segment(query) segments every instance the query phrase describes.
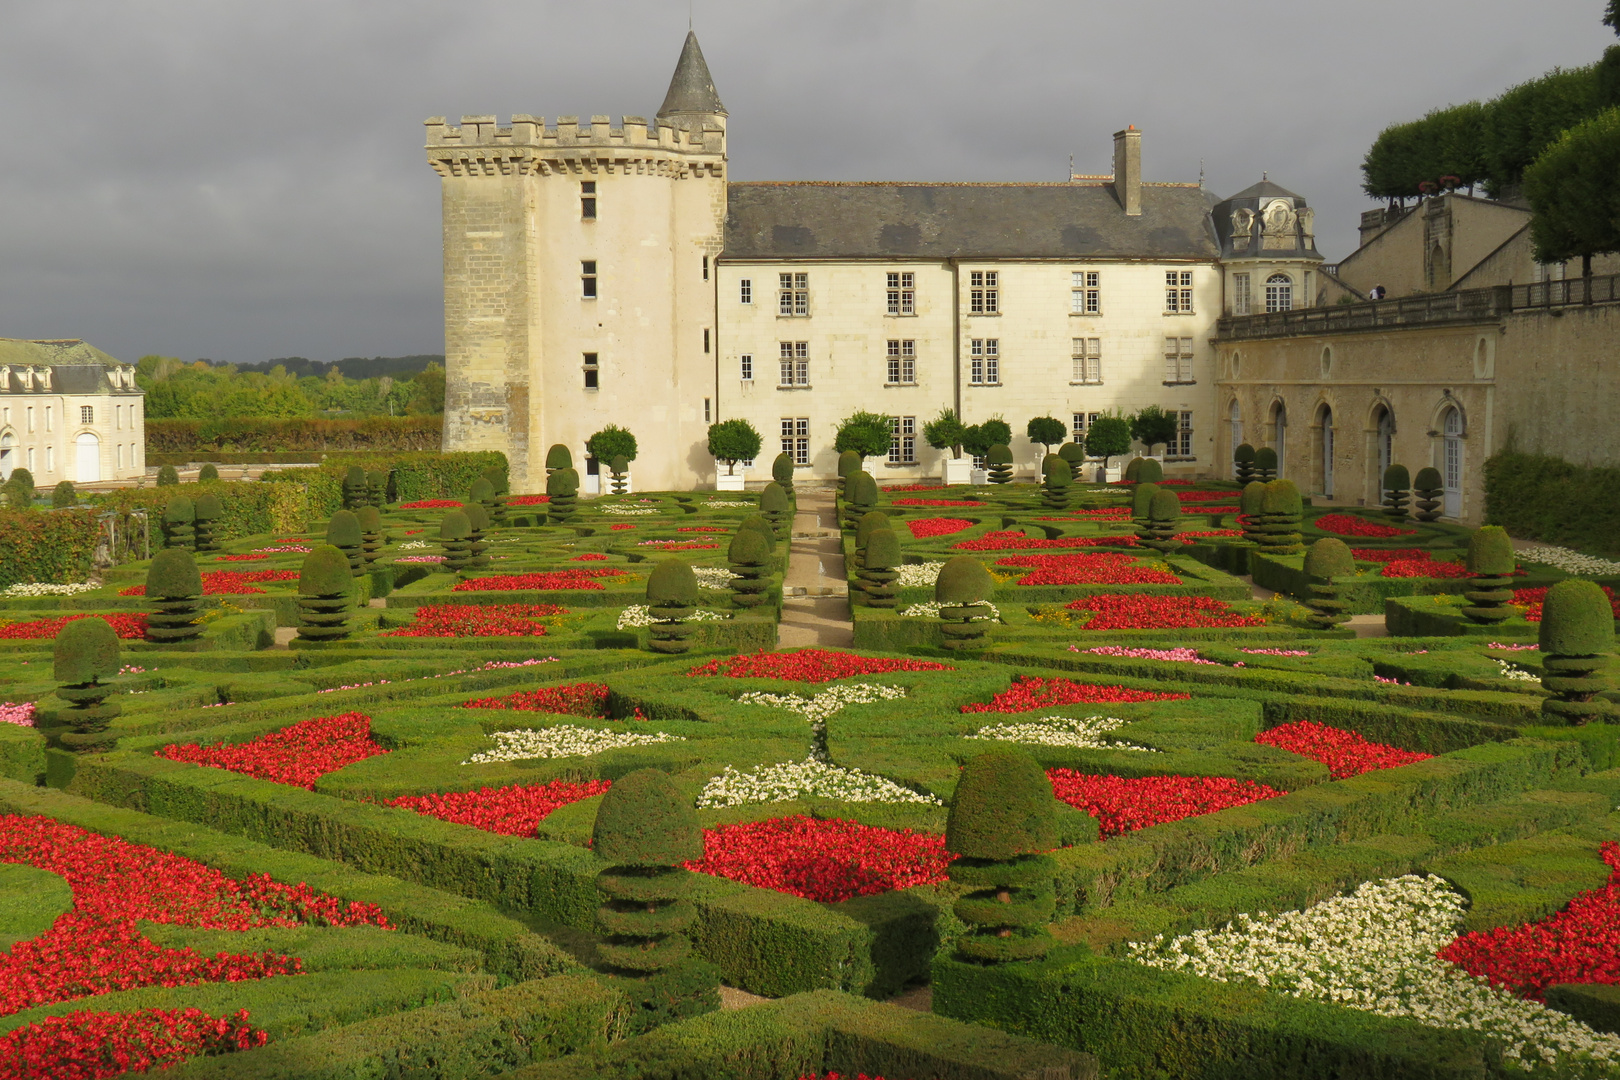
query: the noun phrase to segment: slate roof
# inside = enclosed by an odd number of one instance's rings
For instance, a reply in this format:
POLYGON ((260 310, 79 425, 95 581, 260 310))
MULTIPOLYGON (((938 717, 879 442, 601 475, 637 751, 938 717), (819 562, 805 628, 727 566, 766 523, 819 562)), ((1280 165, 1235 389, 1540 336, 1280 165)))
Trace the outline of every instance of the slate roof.
POLYGON ((0 338, 0 366, 11 368, 4 380, 0 380, 0 393, 21 395, 106 394, 140 396, 143 391, 113 387, 106 374, 108 368, 124 366, 115 358, 79 339, 31 340, 0 338), (48 390, 37 377, 31 387, 25 386, 18 371, 20 367, 50 367, 52 375, 48 390))
POLYGON ((694 32, 689 31, 664 101, 656 116, 661 118, 680 113, 704 113, 728 115, 719 97, 694 32))
POLYGON ((1278 185, 1267 180, 1263 180, 1229 197, 1227 201, 1281 197, 1295 200, 1302 205, 1305 201, 1303 197, 1278 185))
POLYGON ((993 258, 1120 258, 1216 260, 1221 254, 1209 217, 1214 195, 1194 185, 1142 185, 1142 214, 1126 216, 1110 185, 1074 183, 1023 184, 811 182, 744 182, 729 184, 724 259, 993 258))

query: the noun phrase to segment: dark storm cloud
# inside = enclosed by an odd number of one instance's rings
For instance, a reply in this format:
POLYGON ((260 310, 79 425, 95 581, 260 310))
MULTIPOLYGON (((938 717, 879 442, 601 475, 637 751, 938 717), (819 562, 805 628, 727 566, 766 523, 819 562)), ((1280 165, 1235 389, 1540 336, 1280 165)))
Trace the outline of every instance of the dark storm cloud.
MULTIPOLYGON (((651 115, 658 108, 687 24, 682 0, 428 3, 409 0, 282 0, 253 4, 212 0, 12 0, 0 22, 0 86, 9 144, 0 184, 0 337, 82 336, 128 360, 149 352, 244 362, 292 353, 317 358, 440 351, 442 343, 437 179, 423 162, 421 120, 432 114, 651 115)), ((1073 153, 1078 172, 1108 172, 1111 132, 1130 122, 1145 130, 1145 178, 1194 181, 1202 158, 1209 188, 1226 195, 1268 173, 1316 206, 1320 246, 1331 260, 1354 248, 1357 214, 1373 205, 1360 194, 1358 162, 1379 128, 1447 103, 1488 96, 1552 67, 1589 64, 1613 38, 1600 23, 1603 0, 1485 1, 1430 8, 1399 0, 1354 3, 1156 0, 1129 3, 696 0, 696 27, 729 115, 735 179, 1061 180, 1073 153)))

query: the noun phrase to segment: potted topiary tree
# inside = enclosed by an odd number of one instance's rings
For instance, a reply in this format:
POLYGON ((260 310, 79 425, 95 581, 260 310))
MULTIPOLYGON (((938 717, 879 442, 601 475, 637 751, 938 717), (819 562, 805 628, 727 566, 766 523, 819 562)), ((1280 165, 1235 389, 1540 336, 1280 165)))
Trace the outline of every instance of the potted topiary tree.
POLYGON ((892 420, 889 416, 861 410, 839 421, 833 448, 841 453, 847 450, 852 451, 860 456, 864 468, 864 458, 887 455, 893 438, 892 420))
POLYGON ((199 470, 197 479, 199 483, 219 480, 219 473, 217 467, 212 463, 204 463, 199 470))
POLYGON ((1042 495, 1045 508, 1054 511, 1067 510, 1070 505, 1074 482, 1069 463, 1053 454, 1050 458, 1055 464, 1044 473, 1042 495))
POLYGON ((1517 566, 1511 539, 1502 527, 1486 526, 1475 531, 1470 537, 1465 564, 1471 574, 1464 597, 1470 604, 1463 608, 1463 614, 1473 622, 1483 625, 1495 625, 1512 617, 1517 612, 1509 605, 1513 597, 1512 578, 1517 566))
POLYGON ((385 551, 387 543, 387 536, 378 506, 372 505, 357 510, 355 515, 361 529, 362 537, 362 555, 366 566, 370 568, 385 551))
POLYGON ((1247 443, 1243 443, 1235 448, 1233 457, 1235 478, 1239 484, 1246 485, 1256 479, 1255 472, 1256 451, 1254 447, 1247 443))
POLYGON ((1408 504, 1411 484, 1409 472, 1404 465, 1392 464, 1384 472, 1382 480, 1384 492, 1383 503, 1386 515, 1397 521, 1404 521, 1408 516, 1408 504))
POLYGON ((981 561, 971 556, 963 555, 948 560, 941 569, 935 585, 935 600, 939 605, 944 648, 955 650, 977 650, 987 646, 990 623, 981 617, 989 613, 985 606, 994 595, 995 581, 981 561))
POLYGON ((1085 446, 1078 442, 1069 442, 1060 447, 1058 454, 1070 467, 1072 480, 1079 481, 1083 480, 1082 471, 1086 456, 1085 446))
POLYGON ((875 508, 878 497, 878 489, 874 478, 864 470, 855 474, 850 481, 844 502, 844 528, 854 528, 860 517, 875 508))
POLYGON ((201 616, 201 605, 204 589, 200 573, 191 552, 180 548, 167 548, 158 552, 152 561, 146 579, 146 597, 154 609, 148 616, 145 641, 160 644, 176 644, 194 639, 202 633, 203 627, 195 621, 201 616))
MULTIPOLYGON (((156 481, 156 486, 173 486, 179 483, 178 473, 173 465, 164 465, 159 470, 156 481)), ((13 474, 13 480, 15 480, 16 472, 22 470, 16 470, 13 474)))
POLYGON ((1307 620, 1314 629, 1329 630, 1349 619, 1348 604, 1341 599, 1341 589, 1333 582, 1336 578, 1352 576, 1356 573, 1353 554, 1349 546, 1337 538, 1327 537, 1313 542, 1306 551, 1303 569, 1309 583, 1310 598, 1306 602, 1312 613, 1307 620))
POLYGON ((350 465, 346 471, 342 486, 343 508, 351 511, 361 506, 370 504, 370 489, 365 469, 358 465, 350 465))
POLYGON ((1440 519, 1443 502, 1443 483, 1439 470, 1433 467, 1424 467, 1419 470, 1413 479, 1413 491, 1415 498, 1416 511, 1413 516, 1420 522, 1432 522, 1440 519))
POLYGON ((194 502, 194 541, 196 552, 213 552, 221 550, 217 538, 217 523, 224 511, 219 499, 214 494, 203 494, 198 496, 194 502))
POLYGON ((654 651, 671 654, 684 653, 690 649, 694 627, 687 620, 691 618, 698 600, 698 583, 690 565, 678 559, 670 558, 657 563, 648 578, 646 596, 652 620, 649 647, 654 651))
POLYGON ((1120 479, 1119 469, 1111 468, 1109 462, 1112 457, 1122 455, 1129 451, 1131 443, 1129 424, 1122 416, 1104 415, 1089 424, 1085 441, 1085 448, 1088 456, 1103 459, 1096 478, 1099 483, 1113 482, 1120 479))
POLYGON ((942 481, 946 486, 970 483, 971 461, 963 457, 963 453, 967 429, 953 408, 944 408, 934 419, 924 424, 923 431, 924 440, 933 448, 941 451, 950 450, 952 455, 943 459, 942 481))
POLYGON ((331 544, 322 544, 306 555, 301 568, 298 590, 298 621, 297 636, 301 641, 313 643, 341 640, 350 634, 349 616, 354 604, 354 576, 345 553, 331 544))
POLYGON ((1260 524, 1258 529, 1262 553, 1270 555, 1297 555, 1304 550, 1299 528, 1303 513, 1303 500, 1292 480, 1278 479, 1267 482, 1261 503, 1260 524))
POLYGON ((71 481, 63 480, 57 484, 53 490, 52 499, 53 508, 65 508, 73 506, 77 501, 76 491, 71 481))
POLYGON ((733 536, 728 548, 727 557, 734 577, 731 584, 734 605, 750 609, 764 602, 772 570, 773 546, 758 529, 739 528, 733 536))
POLYGON ((988 448, 986 455, 989 483, 997 485, 1009 484, 1013 478, 1013 454, 1007 444, 997 443, 988 448))
POLYGON ((587 454, 599 463, 607 464, 612 474, 613 494, 624 494, 629 490, 628 464, 637 457, 638 450, 636 438, 630 431, 614 424, 610 424, 591 436, 586 443, 587 454), (615 464, 621 457, 624 464, 622 468, 615 464))
POLYGON ((609 463, 611 481, 612 495, 622 495, 630 493, 630 459, 621 454, 612 458, 609 463))
POLYGON ((727 463, 727 473, 717 476, 717 491, 745 491, 746 475, 736 473, 736 464, 741 461, 752 461, 759 455, 762 445, 761 436, 749 421, 740 417, 712 423, 708 430, 708 452, 714 459, 727 463))
POLYGON ((773 482, 780 486, 790 499, 795 498, 794 483, 794 464, 792 456, 784 452, 777 455, 772 464, 772 470, 773 482))
POLYGON ((165 547, 176 547, 195 550, 195 507, 193 501, 185 496, 177 496, 169 500, 163 514, 162 523, 165 547))
POLYGON ((983 753, 964 764, 947 816, 945 850, 957 856, 947 871, 951 880, 971 890, 954 904, 953 912, 969 928, 956 942, 958 954, 967 959, 990 964, 1043 958, 1054 944, 1048 927, 1055 915, 1055 860, 1047 853, 1058 846, 1054 795, 1050 780, 1035 760, 1021 750, 1006 748, 983 753))
POLYGON ((1042 444, 1043 456, 1051 452, 1051 446, 1061 444, 1067 436, 1068 432, 1067 426, 1060 420, 1049 415, 1030 419, 1026 426, 1026 435, 1030 442, 1042 444))
POLYGON ((546 493, 550 499, 547 505, 548 515, 553 524, 565 524, 575 513, 577 501, 578 484, 575 472, 571 467, 564 467, 549 473, 546 480, 546 493))
POLYGON ((1260 447, 1255 453, 1254 466, 1254 478, 1261 482, 1269 482, 1276 478, 1279 462, 1277 451, 1272 447, 1260 447))
POLYGON ((761 513, 777 528, 785 528, 791 524, 793 513, 793 505, 787 492, 773 479, 761 492, 759 506, 761 513))
POLYGON ((109 699, 118 688, 113 680, 121 669, 120 644, 116 633, 105 619, 92 616, 74 619, 63 626, 56 636, 53 655, 57 697, 68 703, 68 707, 36 714, 36 724, 50 747, 77 753, 95 752, 111 748, 117 736, 107 730, 111 720, 122 712, 118 701, 109 699))
POLYGON ((472 558, 471 523, 464 509, 451 511, 445 515, 441 522, 439 537, 444 557, 440 567, 457 575, 466 568, 472 558))
POLYGON ((325 538, 327 543, 342 551, 348 560, 353 576, 359 577, 365 570, 363 547, 364 539, 361 525, 354 511, 343 509, 335 512, 329 520, 325 538))
POLYGON ((897 602, 895 582, 898 577, 898 567, 903 564, 900 542, 895 532, 889 528, 878 528, 870 532, 864 545, 860 573, 860 587, 869 606, 876 608, 894 608, 897 602))
POLYGON ((1570 578, 1553 585, 1546 594, 1539 631, 1539 643, 1544 671, 1542 686, 1552 694, 1542 702, 1543 715, 1552 723, 1582 725, 1596 721, 1613 721, 1615 710, 1611 704, 1595 695, 1612 688, 1612 682, 1602 672, 1615 646, 1615 620, 1610 599, 1595 582, 1570 578))

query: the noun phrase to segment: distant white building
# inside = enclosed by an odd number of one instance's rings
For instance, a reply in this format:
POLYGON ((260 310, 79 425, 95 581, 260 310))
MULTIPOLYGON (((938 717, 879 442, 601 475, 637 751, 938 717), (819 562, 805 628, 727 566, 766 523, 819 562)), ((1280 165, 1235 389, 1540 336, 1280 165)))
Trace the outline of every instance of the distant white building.
POLYGON ((144 476, 144 394, 135 381, 135 369, 78 339, 38 340, 0 339, 0 480, 9 479, 16 468, 27 468, 41 489, 65 480, 83 484, 144 476))

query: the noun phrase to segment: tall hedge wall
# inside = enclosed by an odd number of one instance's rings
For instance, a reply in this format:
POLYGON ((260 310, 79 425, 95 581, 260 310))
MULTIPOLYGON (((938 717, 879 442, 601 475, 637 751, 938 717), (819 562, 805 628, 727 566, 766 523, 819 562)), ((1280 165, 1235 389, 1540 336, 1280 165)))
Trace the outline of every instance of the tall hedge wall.
POLYGON ((238 418, 207 420, 159 419, 146 421, 145 436, 147 453, 310 451, 342 450, 375 451, 438 451, 442 441, 442 418, 438 416, 405 416, 343 420, 238 418))
POLYGON ((43 582, 62 583, 83 581, 87 577, 100 526, 94 510, 74 510, 0 509, 0 587, 21 583, 43 582))
POLYGON ((508 468, 504 454, 492 451, 445 453, 434 452, 381 454, 369 457, 346 456, 341 462, 327 463, 317 467, 265 472, 261 481, 281 481, 301 484, 307 487, 309 511, 315 518, 324 518, 342 507, 342 481, 349 467, 359 465, 367 470, 392 469, 391 497, 401 502, 435 498, 465 498, 473 483, 491 467, 508 468))
MULTIPOLYGON (((308 522, 309 506, 303 485, 295 482, 209 481, 170 487, 148 487, 116 490, 97 499, 102 509, 115 509, 126 515, 134 508, 145 508, 153 521, 154 547, 161 543, 157 523, 170 499, 181 494, 194 498, 209 492, 218 498, 223 509, 222 517, 214 524, 217 539, 228 540, 250 535, 269 533, 285 534, 302 531, 308 522)), ((296 481, 295 474, 283 480, 296 481)))
POLYGON ((1620 468, 1576 465, 1557 457, 1518 452, 1510 449, 1489 457, 1485 465, 1486 520, 1503 527, 1516 537, 1572 546, 1590 552, 1620 557, 1620 468))

